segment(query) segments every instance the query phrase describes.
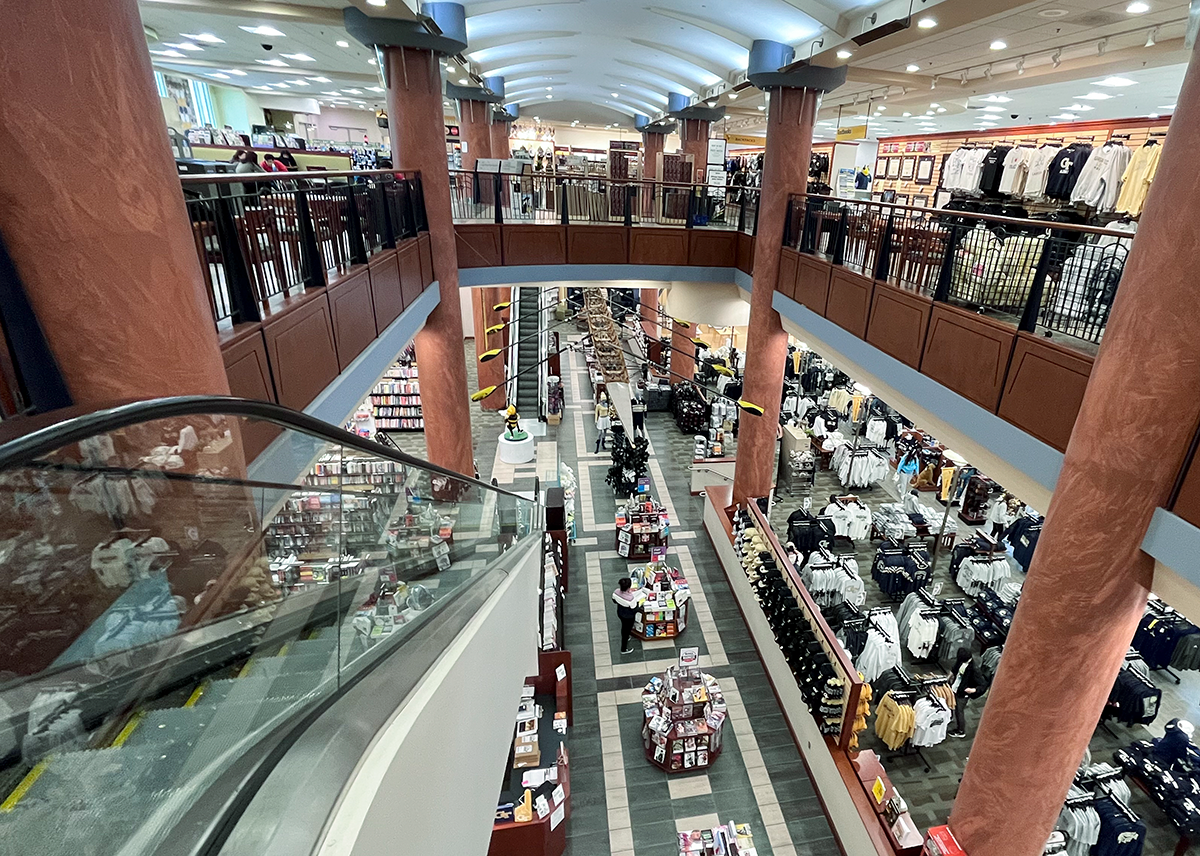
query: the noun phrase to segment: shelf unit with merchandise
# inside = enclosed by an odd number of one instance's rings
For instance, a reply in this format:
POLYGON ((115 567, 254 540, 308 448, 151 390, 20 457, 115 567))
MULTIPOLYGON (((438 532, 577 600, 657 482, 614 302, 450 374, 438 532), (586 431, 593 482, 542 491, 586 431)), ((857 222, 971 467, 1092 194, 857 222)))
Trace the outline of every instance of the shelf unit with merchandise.
POLYGON ((616 532, 616 550, 621 557, 636 561, 644 561, 654 558, 655 548, 660 548, 665 552, 669 537, 669 522, 667 512, 662 505, 652 500, 639 500, 632 499, 618 511, 615 518, 616 532))
POLYGON ((714 677, 695 668, 672 666, 661 676, 655 676, 644 687, 642 697, 644 713, 643 744, 647 760, 668 773, 705 769, 713 764, 722 749, 722 730, 727 718, 726 704, 717 681, 714 677))
POLYGON ((377 430, 384 431, 412 431, 424 429, 424 422, 415 352, 411 345, 403 355, 384 375, 369 396, 377 430))
POLYGON ((665 561, 651 563, 634 571, 631 575, 634 587, 644 598, 641 609, 634 618, 633 635, 643 641, 675 638, 684 632, 688 624, 690 601, 690 588, 680 569, 669 567, 665 561))

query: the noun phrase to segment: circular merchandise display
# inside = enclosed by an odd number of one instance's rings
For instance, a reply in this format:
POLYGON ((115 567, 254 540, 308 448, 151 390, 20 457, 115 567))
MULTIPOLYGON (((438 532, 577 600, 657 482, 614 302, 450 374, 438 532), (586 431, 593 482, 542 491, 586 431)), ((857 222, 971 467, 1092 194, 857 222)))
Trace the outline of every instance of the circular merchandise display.
POLYGON ((644 710, 643 741, 647 760, 669 773, 705 769, 713 763, 721 750, 721 733, 727 718, 726 705, 718 683, 714 677, 695 668, 672 666, 661 676, 655 676, 645 686, 642 697, 644 710))

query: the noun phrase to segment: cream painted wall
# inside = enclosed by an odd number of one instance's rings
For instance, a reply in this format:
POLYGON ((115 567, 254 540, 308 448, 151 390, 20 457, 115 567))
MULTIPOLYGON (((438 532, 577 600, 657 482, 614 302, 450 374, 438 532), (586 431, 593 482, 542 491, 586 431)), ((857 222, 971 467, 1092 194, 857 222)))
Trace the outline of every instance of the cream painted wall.
MULTIPOLYGON (((609 142, 614 140, 633 141, 641 142, 642 134, 630 128, 621 128, 608 130, 588 128, 572 128, 568 126, 555 126, 555 145, 594 149, 607 151, 609 142)), ((676 133, 666 137, 665 150, 669 152, 676 151, 680 146, 680 138, 676 133)), ((548 144, 535 141, 520 141, 512 138, 511 143, 513 148, 523 145, 535 150, 539 145, 544 146, 548 144)))
POLYGON ((387 130, 379 128, 374 111, 339 107, 322 107, 316 119, 316 138, 361 143, 365 134, 370 143, 388 143, 387 130), (348 139, 346 128, 352 129, 348 139))
POLYGON ((254 95, 240 88, 217 85, 209 83, 219 128, 227 124, 236 131, 249 134, 253 125, 263 123, 264 118, 261 105, 254 95))

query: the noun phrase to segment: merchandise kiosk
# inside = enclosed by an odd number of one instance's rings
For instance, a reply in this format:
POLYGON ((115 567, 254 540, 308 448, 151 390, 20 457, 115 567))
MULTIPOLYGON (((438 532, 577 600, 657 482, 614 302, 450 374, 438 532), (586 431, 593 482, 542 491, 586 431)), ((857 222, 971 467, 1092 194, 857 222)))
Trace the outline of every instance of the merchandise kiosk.
POLYGON ((684 632, 688 623, 690 603, 690 588, 681 570, 669 566, 664 560, 649 563, 631 574, 633 585, 645 598, 642 602, 642 609, 634 618, 633 635, 643 641, 674 638, 684 632))
POLYGON ((722 748, 721 733, 727 718, 726 704, 716 679, 694 667, 671 666, 662 676, 655 676, 645 686, 642 697, 644 709, 643 742, 647 760, 669 773, 674 773, 708 768, 715 760, 722 748))

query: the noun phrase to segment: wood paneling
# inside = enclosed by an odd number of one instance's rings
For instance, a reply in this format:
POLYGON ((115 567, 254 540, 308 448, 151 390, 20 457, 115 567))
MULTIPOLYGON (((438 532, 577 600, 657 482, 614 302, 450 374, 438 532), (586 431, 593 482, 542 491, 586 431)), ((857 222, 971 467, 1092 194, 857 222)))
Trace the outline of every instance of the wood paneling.
POLYGON ((338 356, 339 370, 343 370, 373 341, 377 334, 371 289, 371 282, 367 266, 361 265, 355 267, 346 275, 330 282, 328 289, 328 298, 338 356))
POLYGON ((436 278, 436 272, 433 260, 431 238, 428 232, 421 232, 417 238, 419 250, 422 290, 432 284, 436 278))
POLYGON ((651 227, 643 227, 631 229, 630 264, 676 265, 683 266, 688 264, 689 246, 688 230, 651 227))
MULTIPOLYGON (((455 225, 458 268, 466 268, 500 266, 502 263, 500 226, 489 224, 455 225)), ((424 278, 424 268, 422 274, 424 278)))
MULTIPOLYGON (((222 356, 232 396, 270 402, 277 402, 261 324, 244 324, 221 344, 222 356)), ((246 462, 253 461, 278 435, 281 429, 270 423, 243 418, 240 422, 240 431, 246 462)))
POLYGON ((629 229, 624 226, 613 226, 573 225, 567 227, 567 260, 569 264, 627 264, 629 255, 629 229))
POLYGON ((922 373, 992 412, 997 410, 1010 355, 1017 335, 1015 329, 983 317, 943 304, 935 304, 920 369, 922 373))
POLYGON ((781 249, 778 275, 775 290, 787 297, 795 299, 795 289, 798 270, 798 253, 794 250, 786 247, 781 249))
POLYGON ((404 308, 410 306, 421 294, 425 286, 423 280, 423 267, 421 261, 421 253, 418 241, 411 240, 403 245, 397 245, 397 260, 404 308))
POLYGON ((832 274, 832 266, 828 261, 797 253, 797 270, 794 294, 794 299, 818 314, 824 316, 828 297, 830 279, 832 274))
POLYGON ((566 242, 566 227, 559 225, 505 225, 501 227, 504 265, 539 265, 566 264, 567 259, 566 242))
POLYGON ((285 306, 283 310, 263 322, 263 335, 274 378, 279 404, 301 411, 338 376, 339 370, 334 332, 327 296, 324 290, 306 294, 285 306))
POLYGON ((919 369, 922 353, 932 309, 932 299, 876 281, 874 290, 866 337, 866 341, 914 369, 919 369))
POLYGON ((1094 361, 1092 357, 1066 348, 1026 333, 1018 333, 1001 400, 998 415, 1060 451, 1065 451, 1080 407, 1094 361))
POLYGON ((873 281, 868 278, 840 268, 834 268, 830 280, 825 317, 860 338, 866 338, 867 322, 871 307, 873 281))
POLYGON ((397 251, 391 250, 382 252, 371 258, 369 267, 376 326, 377 332, 386 329, 403 311, 404 305, 397 251))
POLYGON ((693 229, 690 234, 689 255, 688 264, 694 266, 717 267, 734 267, 737 259, 737 245, 738 233, 725 230, 717 231, 705 229, 693 229))
POLYGON ((754 236, 744 233, 738 233, 736 264, 737 268, 748 274, 753 274, 753 265, 755 245, 755 240, 754 236))

